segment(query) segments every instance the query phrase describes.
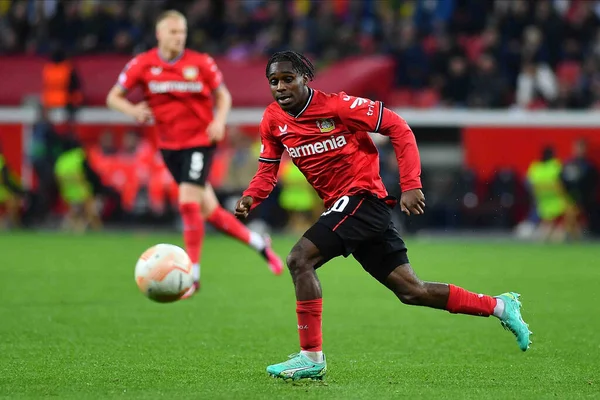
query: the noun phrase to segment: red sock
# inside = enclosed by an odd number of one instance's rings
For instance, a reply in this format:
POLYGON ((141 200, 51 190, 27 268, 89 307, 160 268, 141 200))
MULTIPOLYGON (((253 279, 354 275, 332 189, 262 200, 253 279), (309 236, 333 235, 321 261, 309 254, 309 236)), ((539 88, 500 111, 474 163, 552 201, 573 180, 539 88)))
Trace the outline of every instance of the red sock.
POLYGON ((297 301, 297 316, 301 350, 308 351, 322 351, 322 298, 318 299, 305 301, 297 301))
POLYGON ((194 263, 199 263, 200 260, 202 243, 204 235, 204 224, 202 218, 200 206, 198 203, 182 203, 179 207, 183 222, 183 233, 186 250, 193 264, 194 263))
POLYGON ((207 219, 208 222, 221 231, 247 244, 250 242, 250 230, 232 214, 221 207, 219 205, 207 219))
POLYGON ((497 302, 495 298, 487 295, 477 294, 466 290, 460 287, 449 284, 449 296, 446 308, 450 313, 456 313, 488 317, 488 316, 492 315, 497 302))

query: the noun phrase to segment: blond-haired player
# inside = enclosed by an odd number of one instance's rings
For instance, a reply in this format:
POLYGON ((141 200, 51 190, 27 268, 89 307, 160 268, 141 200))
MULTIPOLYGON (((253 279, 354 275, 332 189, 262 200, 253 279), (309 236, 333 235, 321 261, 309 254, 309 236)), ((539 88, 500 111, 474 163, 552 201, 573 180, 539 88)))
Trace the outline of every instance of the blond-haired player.
POLYGON ((171 9, 161 14, 157 20, 156 27, 157 47, 135 57, 125 67, 107 97, 107 106, 131 116, 141 123, 154 119, 158 138, 158 143, 164 160, 173 177, 179 185, 179 208, 184 226, 183 235, 186 249, 194 265, 196 284, 184 297, 188 297, 199 288, 201 250, 204 233, 204 219, 218 229, 252 247, 264 257, 273 273, 281 274, 284 264, 271 248, 269 239, 249 230, 230 213, 221 207, 211 186, 207 181, 216 144, 224 138, 226 119, 231 107, 231 96, 223 81, 222 75, 213 58, 206 54, 186 49, 187 23, 184 15, 171 9), (135 105, 126 99, 126 93, 137 86, 142 87, 146 100, 135 105))

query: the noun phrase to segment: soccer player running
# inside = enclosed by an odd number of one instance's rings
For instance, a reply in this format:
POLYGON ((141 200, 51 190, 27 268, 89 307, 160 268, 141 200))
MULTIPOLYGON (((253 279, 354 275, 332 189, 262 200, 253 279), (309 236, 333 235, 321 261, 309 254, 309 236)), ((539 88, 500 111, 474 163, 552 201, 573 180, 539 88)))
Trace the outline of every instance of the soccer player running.
POLYGON ((308 59, 298 53, 286 51, 274 54, 267 63, 266 74, 274 100, 265 111, 260 126, 262 144, 258 170, 236 207, 236 215, 244 219, 252 209, 269 195, 276 183, 278 168, 282 153, 286 150, 293 161, 322 198, 327 209, 291 250, 286 260, 294 283, 297 301, 296 308, 301 351, 284 362, 268 366, 266 372, 275 377, 296 379, 305 378, 322 379, 326 372, 326 360, 322 350, 322 293, 316 270, 334 257, 352 255, 367 272, 393 292, 405 304, 430 307, 456 313, 499 318, 503 327, 515 334, 520 350, 527 351, 531 332, 521 316, 519 294, 511 292, 494 297, 471 292, 454 285, 420 281, 409 263, 406 246, 391 221, 391 211, 398 201, 388 195, 379 173, 378 151, 367 132, 377 132, 390 138, 398 161, 402 193, 400 201, 401 210, 407 214, 424 214, 425 198, 421 190, 419 153, 413 133, 405 121, 378 101, 349 96, 345 93, 329 94, 311 88, 307 84, 314 76, 314 68, 308 59))
POLYGON ((126 65, 118 80, 107 96, 107 106, 131 116, 141 123, 154 119, 162 156, 171 174, 179 185, 179 209, 183 219, 185 248, 194 265, 195 284, 182 298, 188 298, 200 288, 200 262, 205 220, 223 232, 251 246, 265 258, 271 271, 278 275, 282 273, 283 263, 271 248, 270 239, 248 229, 230 213, 221 207, 212 188, 207 181, 216 144, 224 138, 226 119, 231 107, 231 95, 222 80, 222 75, 212 57, 185 48, 187 24, 184 14, 172 10, 163 12, 157 19, 156 27, 157 47, 135 57, 126 65), (146 101, 135 104, 126 99, 126 93, 138 85, 143 88, 146 101))

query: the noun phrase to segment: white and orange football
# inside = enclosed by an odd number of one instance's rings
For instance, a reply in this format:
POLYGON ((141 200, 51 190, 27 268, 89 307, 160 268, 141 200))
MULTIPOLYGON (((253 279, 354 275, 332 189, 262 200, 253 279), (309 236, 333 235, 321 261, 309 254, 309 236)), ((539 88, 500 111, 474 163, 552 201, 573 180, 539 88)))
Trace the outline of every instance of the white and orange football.
POLYGON ((177 246, 169 244, 157 244, 144 252, 138 260, 135 269, 135 279, 140 291, 150 299, 157 302, 166 303, 177 301, 193 285, 192 264, 190 259, 185 250, 177 246))

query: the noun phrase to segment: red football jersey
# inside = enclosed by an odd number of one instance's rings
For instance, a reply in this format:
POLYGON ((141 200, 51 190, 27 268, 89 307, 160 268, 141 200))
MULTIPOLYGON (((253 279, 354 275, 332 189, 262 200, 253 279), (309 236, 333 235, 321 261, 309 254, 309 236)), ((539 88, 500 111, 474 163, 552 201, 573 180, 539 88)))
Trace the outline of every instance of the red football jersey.
POLYGON ((222 83, 222 75, 214 61, 209 55, 186 49, 178 58, 171 61, 164 60, 160 55, 156 47, 133 58, 126 66, 119 77, 118 84, 124 89, 128 91, 139 85, 143 88, 145 98, 153 112, 158 138, 159 147, 165 149, 182 149, 200 146, 207 146, 211 144, 206 132, 207 127, 213 118, 213 103, 212 92, 222 83))
POLYGON ((276 183, 278 164, 281 156, 285 150, 297 166, 324 201, 325 206, 329 208, 341 196, 368 192, 382 199, 388 195, 379 173, 379 161, 378 152, 368 132, 378 132, 391 137, 401 170, 402 191, 420 188, 420 163, 414 135, 404 120, 383 106, 381 102, 350 96, 345 93, 329 94, 316 90, 310 89, 308 104, 298 115, 294 116, 282 110, 276 102, 269 105, 264 114, 260 126, 260 133, 262 142, 259 169, 244 194, 254 197, 254 206, 267 197, 276 183))

